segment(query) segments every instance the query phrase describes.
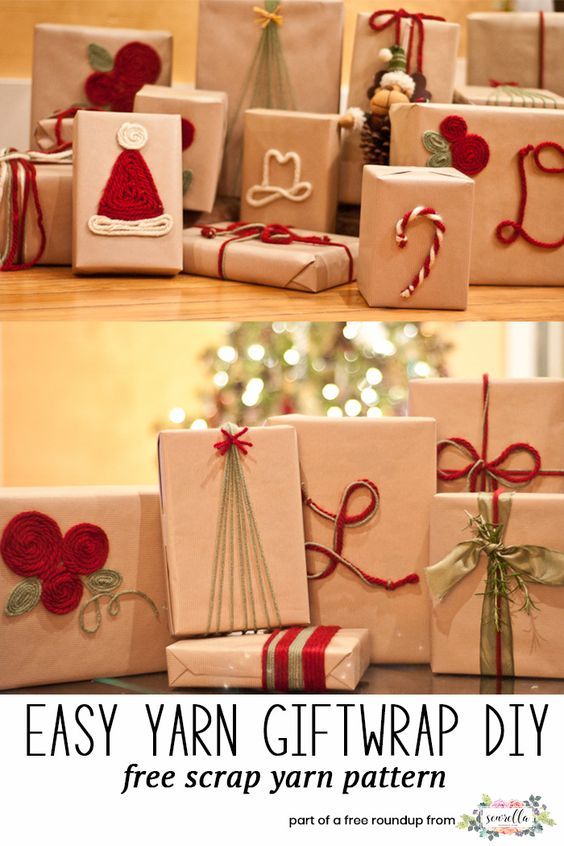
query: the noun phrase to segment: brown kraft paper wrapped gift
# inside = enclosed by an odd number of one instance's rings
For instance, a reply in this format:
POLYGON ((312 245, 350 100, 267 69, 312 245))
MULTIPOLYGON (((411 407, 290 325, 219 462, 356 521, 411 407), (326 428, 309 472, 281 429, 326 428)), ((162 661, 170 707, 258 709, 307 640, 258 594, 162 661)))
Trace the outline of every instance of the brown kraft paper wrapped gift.
POLYGON ((390 161, 392 165, 426 166, 432 161, 443 167, 448 161, 475 179, 475 196, 470 273, 470 284, 541 285, 564 285, 564 239, 562 235, 562 157, 558 148, 564 145, 564 120, 559 110, 504 107, 493 108, 465 105, 410 104, 391 107, 392 139, 390 161), (459 131, 462 137, 450 143, 442 136, 446 117, 449 130, 459 131), (524 219, 520 221, 520 207, 525 197, 524 219), (524 171, 524 186, 520 174, 521 166, 524 171))
POLYGON ((173 275, 182 269, 182 185, 179 176, 181 169, 181 125, 179 115, 134 114, 80 111, 74 121, 73 250, 73 270, 79 273, 139 273, 173 275), (132 219, 121 219, 132 212, 132 219), (133 159, 135 170, 127 163, 133 159))
POLYGON ((3 609, 0 624, 0 688, 11 688, 163 671, 166 665, 165 650, 169 640, 158 492, 157 488, 111 487, 47 488, 3 488, 0 493, 1 560, 0 577, 3 609), (42 573, 38 561, 49 561, 49 570, 42 573), (26 511, 44 516, 29 520, 26 511), (107 548, 101 538, 100 531, 107 536, 107 548))
POLYGON ((564 98, 551 91, 535 88, 526 89, 510 85, 502 85, 494 87, 488 86, 481 86, 459 85, 455 91, 453 101, 458 104, 489 106, 508 106, 522 108, 551 109, 564 109, 564 98))
POLYGON ((430 419, 380 419, 362 418, 342 420, 296 415, 269 418, 268 423, 293 425, 297 431, 302 483, 307 500, 303 506, 306 542, 325 551, 309 547, 307 553, 312 624, 369 628, 371 640, 371 661, 378 663, 427 663, 429 659, 429 628, 430 606, 422 574, 428 562, 428 529, 430 506, 435 486, 435 421, 430 419), (335 535, 335 517, 339 512, 351 521, 344 528, 342 543, 335 535), (348 564, 340 562, 331 571, 331 550, 338 550, 348 564), (310 578, 328 568, 327 577, 310 578), (375 585, 367 583, 365 576, 378 580, 375 585))
MULTIPOLYGON (((408 52, 408 42, 410 31, 413 27, 413 39, 408 71, 421 71, 426 79, 426 89, 431 93, 433 102, 451 103, 453 96, 460 29, 458 24, 427 19, 421 20, 421 26, 408 17, 402 18, 398 12, 391 15, 389 11, 362 12, 357 15, 347 103, 348 108, 357 107, 365 111, 369 108, 368 89, 372 86, 375 76, 387 66, 379 56, 380 50, 396 43, 397 25, 400 25, 400 42, 408 52), (420 44, 422 51, 422 64, 418 69, 418 52, 420 44), (379 32, 373 29, 369 22, 374 15, 374 26, 383 27, 379 32)), ((339 200, 344 203, 359 204, 361 199, 362 167, 364 162, 360 144, 360 134, 356 131, 347 131, 342 134, 342 146, 339 191, 339 200)))
POLYGON ((365 166, 364 171, 360 226, 358 280, 360 291, 370 306, 386 306, 402 308, 466 309, 467 301, 474 186, 472 180, 452 168, 437 169, 375 166, 365 166), (432 248, 434 256, 427 278, 421 278, 420 272, 432 248), (416 211, 421 208, 434 210, 421 215, 416 211), (411 216, 402 227, 401 222, 411 212, 411 216))
POLYGON ((67 25, 43 23, 35 26, 34 33, 31 124, 31 147, 35 142, 35 129, 39 121, 79 103, 115 111, 133 111, 133 95, 142 85, 153 83, 169 86, 171 79, 172 57, 172 36, 169 32, 67 25))
MULTIPOLYGON (((263 651, 270 638, 270 634, 258 634, 234 635, 210 639, 195 639, 178 641, 167 648, 168 678, 170 687, 263 688, 263 674, 262 669, 263 651)), ((354 690, 368 667, 370 656, 370 641, 367 629, 339 629, 328 644, 324 654, 325 674, 325 685, 328 690, 354 690)), ((289 685, 287 689, 309 689, 302 685, 289 685)), ((264 685, 269 689, 273 689, 275 685, 264 685)))
POLYGON ((501 12, 483 12, 469 14, 467 28, 467 80, 470 85, 488 86, 492 83, 513 84, 526 88, 546 88, 564 96, 564 66, 562 60, 564 49, 564 13, 514 12, 509 14, 501 12))
POLYGON ((339 146, 338 116, 255 109, 245 112, 244 150, 240 216, 242 220, 268 224, 276 223, 310 229, 320 232, 332 232, 335 228, 337 201, 339 146))
POLYGON ((418 416, 431 414, 437 419, 437 434, 441 453, 438 457, 438 491, 452 493, 467 490, 480 490, 522 483, 523 489, 528 492, 564 493, 564 380, 554 378, 492 379, 485 376, 481 379, 436 378, 411 380, 409 384, 409 414, 418 416))
POLYGON ((296 435, 291 427, 241 429, 228 423, 220 430, 162 432, 159 437, 159 460, 163 533, 167 566, 171 631, 178 636, 220 633, 309 623, 309 616, 296 435))
POLYGON ((144 86, 135 98, 135 111, 145 113, 180 114, 182 121, 182 177, 188 183, 183 193, 183 208, 211 212, 215 201, 224 147, 227 113, 227 98, 223 92, 199 91, 187 86, 144 86))
MULTIPOLYGON (((512 592, 509 607, 511 628, 507 625, 505 611, 501 611, 500 656, 495 660, 496 636, 495 622, 489 606, 494 596, 486 582, 488 558, 484 551, 471 560, 474 568, 469 564, 469 542, 476 538, 476 532, 468 528, 468 516, 492 515, 491 494, 439 494, 434 497, 431 516, 431 566, 427 574, 431 592, 435 594, 432 618, 432 670, 437 673, 496 675, 519 676, 564 678, 564 654, 562 648, 562 627, 564 619, 564 543, 562 528, 564 517, 564 496, 556 494, 504 494, 500 503, 500 521, 505 526, 500 553, 505 563, 514 563, 533 577, 526 585, 533 603, 530 614, 521 608, 524 598, 521 592, 512 592), (466 555, 466 573, 461 576, 457 561, 464 551, 466 555), (446 585, 450 587, 442 599, 437 598, 446 585), (435 566, 447 557, 445 569, 435 566), (510 500, 509 505, 503 503, 504 497, 510 500), (480 506, 480 496, 487 501, 480 506)), ((514 580, 509 576, 509 589, 514 588, 514 580)))
POLYGON ((280 5, 277 0, 268 0, 258 4, 253 0, 200 0, 196 78, 196 88, 226 91, 230 108, 224 165, 220 182, 220 194, 234 196, 239 195, 243 132, 243 115, 247 108, 271 108, 323 113, 337 113, 339 108, 344 7, 340 0, 286 0, 280 5))
POLYGON ((221 277, 233 280, 311 292, 316 293, 354 280, 356 276, 356 263, 358 255, 358 238, 339 235, 328 235, 293 229, 281 236, 276 231, 271 235, 262 225, 237 226, 242 240, 238 240, 232 230, 225 231, 227 227, 235 225, 227 222, 208 228, 192 227, 183 231, 184 272, 199 275, 217 277, 221 273, 221 277), (256 238, 246 239, 247 232, 257 232, 256 238), (219 230, 215 237, 206 237, 206 232, 219 230), (307 238, 320 242, 325 238, 329 243, 307 243, 307 238), (296 237, 306 241, 291 240, 296 237), (278 237, 283 237, 283 243, 279 242, 278 237))

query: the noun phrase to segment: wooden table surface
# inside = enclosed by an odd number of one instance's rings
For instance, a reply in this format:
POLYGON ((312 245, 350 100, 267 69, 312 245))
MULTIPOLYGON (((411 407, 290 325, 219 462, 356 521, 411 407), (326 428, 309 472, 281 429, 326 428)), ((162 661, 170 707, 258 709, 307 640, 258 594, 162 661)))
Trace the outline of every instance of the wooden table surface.
POLYGON ((380 309, 367 307, 355 284, 344 285, 316 295, 262 286, 184 275, 173 278, 149 277, 77 277, 67 268, 42 267, 13 273, 0 273, 0 320, 255 320, 386 320, 525 320, 529 321, 564 320, 564 288, 539 287, 475 286, 470 289, 469 309, 465 312, 409 309, 380 309))

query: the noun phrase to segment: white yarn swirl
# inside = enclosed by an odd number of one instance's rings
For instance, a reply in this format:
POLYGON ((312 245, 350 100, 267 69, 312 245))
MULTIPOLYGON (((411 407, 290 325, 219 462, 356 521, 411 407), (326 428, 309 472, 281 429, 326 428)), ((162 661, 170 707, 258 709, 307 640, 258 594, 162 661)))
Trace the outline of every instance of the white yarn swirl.
POLYGON ((120 127, 117 133, 117 140, 120 146, 125 149, 139 150, 144 147, 148 139, 148 133, 145 127, 140 124, 125 122, 120 127))

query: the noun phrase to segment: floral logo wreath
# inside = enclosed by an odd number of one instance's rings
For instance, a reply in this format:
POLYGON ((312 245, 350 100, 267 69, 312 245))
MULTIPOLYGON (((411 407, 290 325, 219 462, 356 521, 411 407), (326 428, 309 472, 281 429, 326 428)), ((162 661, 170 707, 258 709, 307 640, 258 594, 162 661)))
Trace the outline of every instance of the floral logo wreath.
MULTIPOLYGON (((484 794, 477 808, 473 810, 472 814, 463 814, 457 825, 458 829, 476 832, 482 838, 491 841, 501 835, 529 836, 533 837, 543 832, 545 826, 553 827, 556 823, 545 804, 541 804, 542 797, 538 795, 531 795, 526 801, 497 799, 493 802, 488 795, 484 794), (482 820, 482 812, 491 808, 500 810, 513 811, 520 809, 525 809, 530 813, 531 824, 527 827, 511 825, 511 821, 497 825, 493 829, 485 827, 482 820)), ((507 813, 508 818, 512 815, 507 813)))
POLYGON ((427 163, 427 167, 453 167, 470 177, 475 176, 488 165, 490 153, 489 146, 486 140, 480 135, 469 133, 466 121, 458 115, 449 115, 443 119, 439 127, 440 132, 430 130, 423 132, 422 141, 425 149, 432 154, 427 163))
POLYGON ((82 599, 85 586, 92 596, 79 611, 79 625, 85 633, 94 634, 101 624, 100 599, 108 598, 108 613, 114 617, 120 612, 120 598, 126 594, 136 594, 146 600, 158 619, 159 611, 153 600, 141 591, 128 589, 116 593, 123 580, 119 572, 104 567, 109 554, 109 543, 107 535, 101 527, 88 523, 81 523, 70 528, 64 536, 55 520, 37 510, 20 513, 10 520, 4 529, 0 543, 0 553, 6 565, 17 575, 24 577, 13 589, 6 602, 5 614, 11 618, 31 611, 40 601, 49 613, 64 615, 76 610, 82 599), (86 611, 93 604, 95 612, 95 624, 89 627, 85 624, 84 617, 86 611))

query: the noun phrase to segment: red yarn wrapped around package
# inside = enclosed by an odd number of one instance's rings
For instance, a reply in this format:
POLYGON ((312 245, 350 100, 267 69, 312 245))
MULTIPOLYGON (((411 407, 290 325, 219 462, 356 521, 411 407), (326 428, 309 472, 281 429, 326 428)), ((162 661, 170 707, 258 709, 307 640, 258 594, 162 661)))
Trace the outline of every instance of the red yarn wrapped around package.
POLYGON ((88 523, 82 523, 74 526, 66 533, 63 542, 62 558, 64 566, 70 573, 78 575, 88 575, 102 568, 106 562, 109 552, 109 542, 106 534, 101 527, 88 523))
POLYGON ((73 611, 80 603, 83 593, 83 585, 81 580, 76 576, 61 568, 54 573, 48 576, 43 582, 41 596, 41 600, 46 610, 54 614, 63 615, 73 611))
POLYGON ((488 144, 482 136, 475 134, 469 134, 455 141, 451 145, 452 166, 468 176, 474 176, 481 172, 488 164, 490 152, 488 144))
POLYGON ((12 571, 21 576, 44 578, 54 571, 61 559, 63 541, 62 534, 57 523, 47 515, 36 511, 28 511, 16 515, 5 527, 0 544, 0 552, 6 564, 12 571))

